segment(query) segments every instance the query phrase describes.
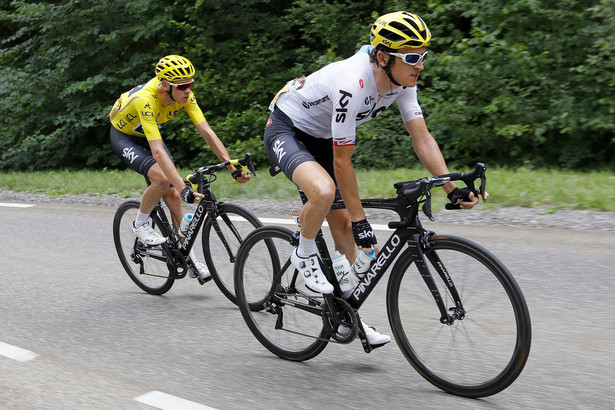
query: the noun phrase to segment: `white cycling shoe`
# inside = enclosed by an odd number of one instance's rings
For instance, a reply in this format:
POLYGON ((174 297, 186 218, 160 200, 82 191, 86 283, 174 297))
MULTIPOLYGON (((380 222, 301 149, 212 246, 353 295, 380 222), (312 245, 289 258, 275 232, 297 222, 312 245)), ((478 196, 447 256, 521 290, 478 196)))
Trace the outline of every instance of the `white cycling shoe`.
MULTIPOLYGON (((361 318, 361 322, 365 330, 365 334, 368 341, 370 345, 374 348, 383 346, 391 341, 391 337, 387 335, 380 333, 376 331, 375 327, 368 325, 361 318)), ((349 331, 349 328, 341 324, 337 330, 341 333, 345 333, 349 331)))
POLYGON ((305 258, 299 257, 297 254, 297 249, 295 248, 292 253, 290 258, 292 263, 304 280, 306 287, 315 292, 326 294, 330 294, 333 293, 334 289, 333 285, 327 280, 319 265, 318 259, 316 254, 310 256, 305 258))
POLYGON ((197 278, 197 276, 203 281, 207 281, 211 279, 211 275, 206 265, 195 259, 191 259, 194 266, 188 269, 188 276, 192 278, 197 278))
POLYGON ((166 238, 161 235, 152 228, 149 223, 146 223, 137 228, 136 229, 133 222, 132 226, 132 230, 136 237, 148 246, 152 246, 159 245, 165 242, 166 238))

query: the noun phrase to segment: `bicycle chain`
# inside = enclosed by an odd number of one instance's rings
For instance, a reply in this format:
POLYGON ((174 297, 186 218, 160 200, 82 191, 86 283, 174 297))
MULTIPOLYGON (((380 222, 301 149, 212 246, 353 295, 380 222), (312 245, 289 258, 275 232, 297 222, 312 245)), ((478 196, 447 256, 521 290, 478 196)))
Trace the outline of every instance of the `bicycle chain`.
MULTIPOLYGON (((343 306, 343 311, 337 313, 347 314, 351 314, 352 327, 350 327, 348 332, 346 332, 342 335, 337 332, 334 333, 329 319, 324 314, 325 310, 323 308, 323 316, 322 314, 323 325, 327 327, 330 336, 327 338, 316 336, 284 328, 281 330, 294 334, 307 337, 318 340, 343 344, 347 344, 351 342, 356 338, 358 331, 358 320, 357 315, 353 308, 349 305, 347 301, 339 297, 335 297, 335 301, 343 306)), ((321 299, 326 302, 324 296, 311 296, 299 295, 295 293, 290 294, 286 293, 278 293, 278 295, 283 296, 301 297, 307 299, 321 299)))

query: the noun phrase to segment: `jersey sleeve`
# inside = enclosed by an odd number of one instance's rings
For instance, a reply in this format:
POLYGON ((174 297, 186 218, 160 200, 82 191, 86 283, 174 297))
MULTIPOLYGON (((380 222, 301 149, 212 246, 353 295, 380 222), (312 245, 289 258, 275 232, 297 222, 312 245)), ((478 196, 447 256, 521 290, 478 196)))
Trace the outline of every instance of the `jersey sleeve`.
POLYGON ((423 116, 422 110, 418 102, 417 87, 409 87, 402 90, 399 96, 396 100, 404 123, 423 116))
POLYGON ((185 109, 194 124, 196 125, 206 120, 197 102, 196 98, 193 93, 191 93, 188 101, 185 105, 185 109))
POLYGON ((153 140, 162 139, 157 122, 158 113, 154 110, 152 101, 146 98, 139 98, 135 99, 134 103, 136 106, 137 113, 139 117, 143 133, 146 137, 148 141, 153 140))

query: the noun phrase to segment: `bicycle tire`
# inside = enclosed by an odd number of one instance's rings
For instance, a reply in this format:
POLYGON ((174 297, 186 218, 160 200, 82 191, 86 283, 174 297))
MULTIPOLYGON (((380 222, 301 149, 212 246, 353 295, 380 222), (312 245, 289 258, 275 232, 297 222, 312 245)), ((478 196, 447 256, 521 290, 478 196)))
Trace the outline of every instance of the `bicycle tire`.
MULTIPOLYGON (((167 258, 160 245, 153 247, 148 247, 144 245, 137 239, 132 231, 132 225, 140 205, 139 201, 126 201, 119 206, 115 214, 113 224, 113 233, 116 250, 123 267, 128 275, 136 285, 149 294, 160 295, 166 293, 173 285, 175 279, 171 277, 167 262, 167 258), (142 260, 143 265, 136 260, 142 260)), ((155 211, 151 216, 150 225, 163 236, 169 236, 155 211)))
POLYGON ((409 248, 402 254, 393 269, 389 281, 387 292, 387 306, 390 324, 398 345, 406 358, 418 373, 435 386, 451 394, 475 398, 490 396, 503 390, 513 383, 520 374, 528 358, 531 342, 531 326, 529 312, 523 294, 509 271, 495 256, 479 245, 463 238, 448 236, 434 236, 429 239, 429 249, 425 250, 425 261, 437 283, 440 294, 448 307, 454 304, 445 282, 438 274, 433 264, 442 263, 448 273, 447 281, 452 281, 460 296, 462 305, 466 312, 464 318, 456 320, 450 325, 440 323, 440 311, 415 265, 409 248))
POLYGON ((297 272, 288 259, 296 245, 291 243, 293 239, 293 232, 285 228, 277 226, 266 226, 257 229, 247 236, 240 248, 235 268, 235 289, 239 308, 246 323, 259 342, 272 353, 287 360, 298 361, 308 360, 318 355, 328 344, 330 335, 325 326, 322 315, 299 309, 298 304, 310 305, 315 307, 322 302, 322 295, 310 291, 297 281, 297 272), (276 274, 275 296, 283 297, 292 303, 279 303, 274 301, 271 292, 276 274), (261 302, 260 308, 254 308, 253 303, 257 300, 261 302))
POLYGON ((204 223, 202 237, 202 247, 207 266, 216 284, 221 291, 232 303, 237 304, 233 277, 234 265, 239 247, 244 238, 251 232, 262 225, 259 219, 248 210, 238 205, 224 203, 220 205, 219 212, 214 224, 213 214, 208 215, 204 223), (218 233, 216 226, 220 229, 218 233))

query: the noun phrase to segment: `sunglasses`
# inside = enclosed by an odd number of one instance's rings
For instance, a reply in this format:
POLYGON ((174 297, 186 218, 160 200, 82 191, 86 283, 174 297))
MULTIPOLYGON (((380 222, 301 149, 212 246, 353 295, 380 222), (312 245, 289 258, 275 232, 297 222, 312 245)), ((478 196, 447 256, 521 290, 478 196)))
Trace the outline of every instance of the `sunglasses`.
POLYGON ((182 91, 191 90, 192 85, 194 80, 192 79, 193 80, 189 83, 180 84, 176 84, 166 81, 165 82, 171 86, 177 88, 177 89, 182 91))
POLYGON ((400 57, 404 63, 415 66, 414 65, 418 64, 420 61, 424 61, 426 56, 428 53, 428 51, 425 51, 425 52, 421 54, 417 53, 408 53, 404 54, 400 53, 392 53, 394 52, 387 53, 390 55, 400 57))

